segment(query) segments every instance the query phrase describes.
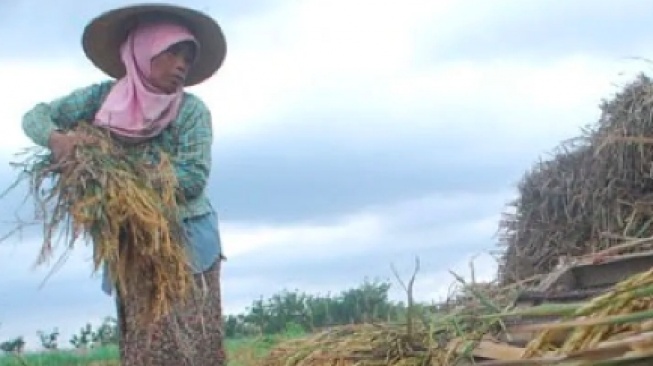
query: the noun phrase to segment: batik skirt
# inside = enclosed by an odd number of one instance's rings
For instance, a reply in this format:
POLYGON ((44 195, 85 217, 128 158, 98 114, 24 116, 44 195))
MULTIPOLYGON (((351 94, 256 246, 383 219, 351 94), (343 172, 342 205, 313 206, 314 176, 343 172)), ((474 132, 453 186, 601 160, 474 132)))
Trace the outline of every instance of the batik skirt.
POLYGON ((196 286, 190 300, 173 308, 172 312, 145 328, 138 328, 137 323, 137 316, 146 306, 138 291, 131 292, 124 298, 116 296, 121 366, 222 366, 227 364, 224 344, 220 276, 223 257, 220 246, 216 214, 211 214, 185 221, 186 229, 189 234, 190 245, 195 256, 195 267, 201 270, 196 270, 195 277, 196 286))

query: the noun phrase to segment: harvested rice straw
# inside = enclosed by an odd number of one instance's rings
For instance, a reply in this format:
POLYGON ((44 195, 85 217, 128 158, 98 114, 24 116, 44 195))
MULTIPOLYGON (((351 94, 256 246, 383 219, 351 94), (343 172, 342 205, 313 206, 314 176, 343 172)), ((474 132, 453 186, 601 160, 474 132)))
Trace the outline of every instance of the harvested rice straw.
POLYGON ((636 333, 648 330, 651 326, 653 302, 653 268, 651 270, 632 276, 616 285, 612 291, 597 297, 577 309, 571 316, 572 320, 533 327, 543 329, 539 336, 530 342, 524 354, 525 358, 532 358, 550 350, 555 354, 562 355, 578 351, 595 348, 598 344, 624 333, 631 332, 636 333), (570 328, 574 328, 559 348, 551 344, 549 340, 554 332, 570 328))
POLYGON ((73 161, 60 166, 53 165, 49 154, 35 155, 21 164, 14 164, 23 168, 23 177, 29 177, 31 193, 36 202, 36 215, 43 220, 44 240, 37 264, 42 264, 52 256, 54 233, 62 229, 67 240, 66 250, 72 249, 75 241, 81 237, 92 238, 94 254, 94 270, 99 269, 105 262, 119 293, 123 295, 135 290, 137 282, 142 292, 143 282, 147 285, 146 314, 138 314, 141 322, 153 321, 166 314, 176 302, 183 302, 193 283, 186 252, 181 244, 184 237, 177 210, 179 198, 176 193, 176 179, 170 158, 163 152, 158 152, 159 160, 155 167, 147 166, 145 157, 152 153, 135 146, 125 146, 113 140, 107 132, 83 122, 77 125, 72 133, 88 134, 92 142, 77 146, 73 161), (44 182, 50 177, 55 183, 47 189, 44 182), (143 150, 143 155, 127 153, 143 150))

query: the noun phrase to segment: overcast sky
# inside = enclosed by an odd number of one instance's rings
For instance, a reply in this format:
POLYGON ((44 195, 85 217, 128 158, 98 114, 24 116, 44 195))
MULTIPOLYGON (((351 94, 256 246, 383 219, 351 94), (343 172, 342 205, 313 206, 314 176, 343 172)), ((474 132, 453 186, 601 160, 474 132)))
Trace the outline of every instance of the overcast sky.
MULTIPOLYGON (((214 115, 215 153, 209 193, 220 215, 227 261, 222 275, 225 312, 239 312, 261 295, 268 296, 285 288, 321 293, 355 287, 367 277, 394 280, 389 266, 394 263, 406 277, 411 273, 414 255, 421 256, 422 270, 415 285, 419 300, 438 300, 453 281, 449 268, 468 276, 470 257, 480 255, 475 263, 478 276, 493 278, 496 264, 486 253, 495 249, 498 218, 514 194, 514 184, 536 159, 598 117, 598 102, 614 91, 614 86, 644 66, 627 58, 650 56, 653 44, 653 3, 641 0, 617 2, 521 0, 467 1, 415 0, 256 0, 221 2, 194 0, 184 2, 209 12, 221 22, 230 46, 224 66, 211 81, 189 90, 204 98, 214 115)), ((0 78, 6 87, 1 88, 0 189, 17 177, 8 164, 19 150, 30 145, 20 126, 22 114, 35 104, 61 96, 78 87, 105 79, 83 56, 80 46, 81 29, 92 16, 127 1, 107 0, 75 4, 71 1, 7 0, 0 2, 0 78)), ((91 276, 88 250, 80 248, 42 288, 38 287, 50 268, 32 269, 40 245, 38 232, 0 243, 0 341, 21 334, 34 343, 37 329, 61 328, 65 342, 83 323, 114 314, 112 299, 101 293, 99 279, 91 276)), ((20 196, 5 197, 0 220, 12 220, 20 196)), ((393 299, 402 299, 400 287, 394 286, 393 299)))

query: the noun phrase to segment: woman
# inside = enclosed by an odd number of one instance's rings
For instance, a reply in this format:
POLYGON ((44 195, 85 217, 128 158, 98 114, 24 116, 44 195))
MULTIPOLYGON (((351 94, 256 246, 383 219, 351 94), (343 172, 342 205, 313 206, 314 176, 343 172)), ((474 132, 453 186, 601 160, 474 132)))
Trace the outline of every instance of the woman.
MULTIPOLYGON (((154 146, 162 148, 173 157, 179 184, 178 190, 184 197, 181 215, 189 239, 187 244, 198 285, 192 300, 168 316, 145 329, 135 328, 135 315, 143 304, 136 293, 123 298, 116 295, 122 365, 176 365, 222 365, 226 364, 223 344, 220 287, 220 266, 223 259, 216 214, 205 192, 211 166, 212 124, 210 112, 199 98, 184 91, 184 87, 197 84, 212 76, 221 65, 226 53, 226 44, 220 28, 210 17, 193 10, 174 6, 154 5, 139 5, 114 10, 104 14, 94 20, 86 27, 83 38, 84 51, 91 61, 115 80, 106 81, 81 88, 49 103, 40 103, 24 115, 23 124, 24 133, 38 145, 49 147, 56 162, 63 162, 70 157, 74 147, 85 138, 64 132, 80 120, 92 121, 97 125, 109 129, 114 137, 126 143, 135 154, 154 146)), ((105 270, 103 288, 109 295, 114 291, 105 270)))

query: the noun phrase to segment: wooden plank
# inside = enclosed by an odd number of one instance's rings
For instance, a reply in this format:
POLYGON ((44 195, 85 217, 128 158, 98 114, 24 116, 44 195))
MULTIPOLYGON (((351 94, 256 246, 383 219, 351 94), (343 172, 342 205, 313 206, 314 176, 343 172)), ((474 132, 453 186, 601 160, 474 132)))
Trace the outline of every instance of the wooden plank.
MULTIPOLYGON (((517 360, 521 359, 525 349, 520 347, 516 347, 510 345, 487 340, 482 340, 476 344, 474 349, 471 351, 473 356, 487 359, 500 360, 517 360)), ((466 342, 460 339, 455 339, 449 343, 448 348, 459 354, 464 353, 466 342)))
POLYGON ((617 340, 612 340, 601 342, 596 348, 575 352, 568 355, 550 355, 536 358, 526 359, 508 359, 504 360, 496 359, 490 359, 489 361, 479 362, 478 365, 489 366, 507 366, 520 365, 524 366, 535 365, 586 365, 588 361, 592 361, 592 365, 601 365, 603 361, 631 361, 633 362, 646 360, 649 364, 653 364, 653 351, 647 352, 639 352, 635 351, 643 344, 647 344, 653 341, 653 332, 646 332, 648 333, 637 334, 617 340))
POLYGON ((561 291, 568 291, 577 288, 576 284, 576 280, 572 271, 573 265, 574 264, 568 263, 562 265, 544 278, 533 290, 538 292, 561 291))
POLYGON ((517 298, 517 303, 530 302, 536 305, 543 303, 549 303, 553 302, 558 303, 564 303, 582 301, 601 295, 609 291, 612 287, 606 287, 587 289, 576 289, 568 291, 557 291, 553 292, 549 291, 543 291, 525 290, 520 293, 517 298))
MULTIPOLYGON (((516 324, 506 325, 506 330, 500 334, 500 341, 516 346, 524 346, 537 337, 537 336, 541 331, 524 330, 520 328, 525 324, 521 323, 514 323, 516 324)), ((553 333, 548 341, 554 344, 561 344, 567 337, 570 331, 565 329, 553 333)))
POLYGON ((589 288, 611 286, 633 275, 650 270, 653 266, 653 252, 649 251, 648 252, 623 255, 606 258, 597 263, 591 262, 580 263, 571 269, 578 288, 589 288))
MULTIPOLYGON (((591 256, 565 262, 546 276, 538 285, 530 290, 535 293, 549 293, 566 292, 576 290, 583 290, 609 287, 635 274, 650 270, 653 266, 653 251, 635 253, 610 256, 595 258, 591 256)), ((528 294, 520 301, 529 302, 528 294)))

